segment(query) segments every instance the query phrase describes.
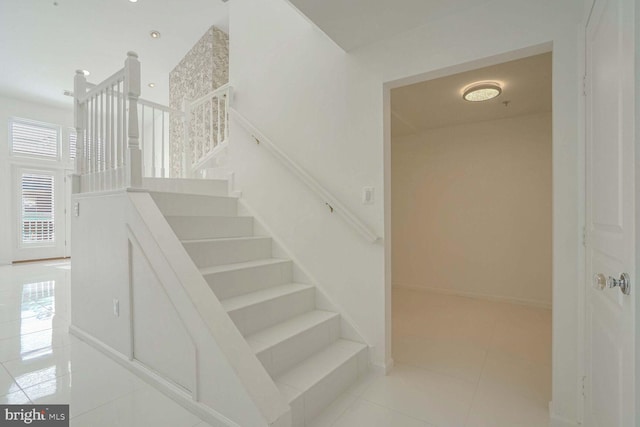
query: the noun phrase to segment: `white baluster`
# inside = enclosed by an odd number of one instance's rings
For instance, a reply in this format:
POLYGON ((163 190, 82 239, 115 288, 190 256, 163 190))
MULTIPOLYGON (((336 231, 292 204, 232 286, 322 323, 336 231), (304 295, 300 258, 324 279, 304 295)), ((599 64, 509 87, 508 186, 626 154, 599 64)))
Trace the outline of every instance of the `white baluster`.
POLYGON ((219 96, 216 96, 217 102, 217 133, 216 146, 220 144, 221 140, 221 126, 222 122, 221 115, 221 101, 219 96))
POLYGON ((137 54, 133 52, 129 52, 125 65, 125 73, 126 93, 128 100, 129 107, 128 122, 128 150, 129 156, 128 173, 128 183, 131 187, 136 188, 142 187, 142 161, 141 152, 139 144, 139 133, 137 108, 137 104, 140 93, 140 65, 137 54))
MULTIPOLYGON (((74 79, 74 95, 75 101, 74 120, 74 124, 76 131, 76 147, 75 168, 76 174, 81 175, 85 173, 86 168, 85 149, 84 149, 86 125, 86 102, 80 100, 80 97, 84 97, 86 93, 86 78, 82 70, 77 70, 74 79)), ((81 189, 77 188, 78 193, 81 189)))
POLYGON ((162 119, 161 126, 162 124, 161 147, 161 177, 165 179, 165 113, 166 112, 162 111, 162 119))
POLYGON ((214 138, 214 104, 213 99, 212 97, 209 101, 210 106, 209 125, 210 129, 208 141, 208 152, 210 153, 217 144, 217 142, 214 138))
POLYGON ((155 120, 155 108, 152 107, 152 137, 151 152, 152 166, 151 164, 152 170, 152 176, 156 178, 156 158, 155 149, 156 151, 155 144, 156 146, 155 129, 156 125, 155 120))

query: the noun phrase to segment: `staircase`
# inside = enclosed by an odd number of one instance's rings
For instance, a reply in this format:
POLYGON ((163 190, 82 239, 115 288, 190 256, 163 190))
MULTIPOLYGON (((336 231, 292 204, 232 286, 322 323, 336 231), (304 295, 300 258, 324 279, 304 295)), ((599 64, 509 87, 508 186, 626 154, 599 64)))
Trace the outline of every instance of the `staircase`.
POLYGON ((313 285, 294 282, 292 260, 272 257, 272 238, 254 235, 254 218, 238 215, 237 198, 228 197, 227 182, 223 180, 202 180, 145 178, 143 183, 171 227, 234 323, 292 408, 293 426, 306 426, 340 394, 368 370, 368 348, 364 344, 341 338, 341 319, 338 313, 316 309, 316 290, 313 285))

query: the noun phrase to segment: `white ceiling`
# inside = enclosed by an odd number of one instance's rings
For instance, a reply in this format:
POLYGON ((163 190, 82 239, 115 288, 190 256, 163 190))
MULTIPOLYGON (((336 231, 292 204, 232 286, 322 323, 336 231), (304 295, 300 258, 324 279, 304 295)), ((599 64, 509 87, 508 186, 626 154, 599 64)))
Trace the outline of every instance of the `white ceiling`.
POLYGON ((552 56, 550 52, 500 64, 397 88, 391 91, 391 133, 394 138, 425 131, 429 129, 468 123, 552 111, 552 56), (501 95, 491 100, 482 102, 469 102, 462 99, 462 88, 474 82, 488 80, 502 83, 503 90, 501 95), (509 100, 507 107, 502 103, 509 100))
POLYGON ((492 0, 340 0, 288 0, 295 6, 346 51, 381 40, 400 33, 410 30, 447 15, 469 8, 480 7, 492 0))
POLYGON ((89 82, 98 83, 122 67, 128 50, 138 52, 142 70, 142 97, 157 102, 168 103, 168 74, 212 24, 228 32, 228 5, 220 0, 140 0, 136 3, 122 0, 0 0, 0 94, 61 106, 72 106, 71 98, 62 95, 65 89, 73 90, 73 79, 76 68, 90 70, 89 82), (155 40, 148 35, 153 30, 159 31, 162 38, 155 40), (147 86, 151 82, 157 83, 153 90, 147 86))

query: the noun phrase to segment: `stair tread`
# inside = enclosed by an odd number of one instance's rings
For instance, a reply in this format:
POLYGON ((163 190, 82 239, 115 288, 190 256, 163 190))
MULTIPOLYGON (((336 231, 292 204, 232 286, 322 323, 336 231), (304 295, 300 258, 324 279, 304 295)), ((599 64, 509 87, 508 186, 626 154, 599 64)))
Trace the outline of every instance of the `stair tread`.
MULTIPOLYGON (((248 218, 252 219, 254 218, 250 216, 232 215, 208 215, 204 214, 206 215, 195 215, 191 216, 185 215, 165 215, 165 219, 184 218, 192 219, 197 218, 248 218)), ((221 196, 211 196, 214 197, 223 197, 221 196)))
POLYGON ((166 191, 152 190, 148 192, 153 195, 154 194, 160 194, 173 195, 179 197, 207 198, 226 199, 238 199, 238 197, 232 196, 211 195, 207 194, 197 193, 186 192, 166 191))
POLYGON ((313 285, 294 283, 289 283, 282 285, 274 286, 263 290, 252 292, 234 297, 228 298, 221 301, 221 303, 227 312, 240 309, 263 302, 304 290, 313 288, 313 285))
POLYGON ((281 263, 289 262, 289 259, 281 258, 265 258, 265 259, 229 264, 225 264, 216 266, 201 268, 200 271, 203 276, 211 274, 230 271, 242 269, 247 268, 263 266, 281 263))
POLYGON ((271 239, 271 237, 265 236, 242 236, 238 237, 226 237, 216 238, 194 239, 189 239, 181 240, 181 243, 185 244, 194 243, 203 243, 215 241, 215 242, 228 241, 243 241, 256 240, 271 239))
POLYGON ((256 354, 267 349, 272 347, 277 344, 285 341, 309 329, 333 318, 339 317, 338 313, 320 310, 314 310, 302 314, 262 330, 245 338, 256 354))
POLYGON ((156 181, 160 182, 164 181, 185 182, 193 182, 197 183, 214 181, 215 182, 228 182, 228 180, 224 179, 199 178, 177 178, 147 177, 143 177, 143 183, 146 181, 156 181))
POLYGON ((367 347, 367 345, 344 339, 339 339, 322 350, 315 354, 281 375, 275 378, 275 382, 283 395, 288 398, 290 402, 301 394, 308 390, 336 369, 367 347))

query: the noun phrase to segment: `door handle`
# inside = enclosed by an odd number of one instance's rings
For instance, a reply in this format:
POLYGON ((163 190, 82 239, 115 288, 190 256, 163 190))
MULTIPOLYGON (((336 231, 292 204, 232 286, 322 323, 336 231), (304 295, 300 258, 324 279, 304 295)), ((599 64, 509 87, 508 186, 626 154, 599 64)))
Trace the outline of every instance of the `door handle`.
POLYGON ((597 273, 599 274, 594 274, 592 280, 593 288, 597 290, 602 290, 606 287, 607 283, 607 279, 606 278, 602 273, 597 273))
POLYGON ((621 291, 624 295, 630 295, 630 289, 631 283, 629 275, 626 273, 621 273, 619 279, 617 279, 611 276, 606 280, 606 283, 609 288, 619 287, 621 291))

